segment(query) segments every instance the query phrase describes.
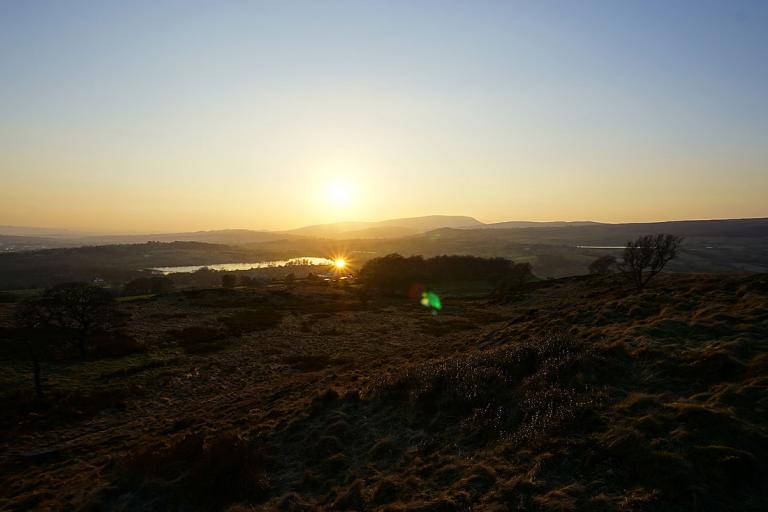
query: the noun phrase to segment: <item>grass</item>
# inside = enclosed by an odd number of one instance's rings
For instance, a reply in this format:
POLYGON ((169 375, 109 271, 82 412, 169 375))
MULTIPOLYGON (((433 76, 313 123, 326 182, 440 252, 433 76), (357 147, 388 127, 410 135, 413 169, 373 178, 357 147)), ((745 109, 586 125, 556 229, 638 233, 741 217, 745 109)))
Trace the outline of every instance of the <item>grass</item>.
MULTIPOLYGON (((127 399, 139 395, 142 389, 153 384, 179 361, 175 352, 168 350, 158 350, 151 353, 140 353, 117 358, 100 359, 82 362, 42 362, 42 371, 44 395, 40 398, 35 397, 30 364, 23 361, 3 361, 0 376, 0 399, 9 413, 5 420, 17 422, 15 428, 31 423, 40 426, 79 420, 109 408, 122 408, 127 399)), ((6 422, 5 427, 11 426, 6 422)))
MULTIPOLYGON (((0 509, 228 510, 232 512, 279 510, 577 510, 600 511, 655 510, 766 510, 768 506, 768 414, 767 288, 765 276, 660 275, 642 295, 633 293, 614 275, 537 282, 521 300, 506 305, 451 298, 437 318, 413 302, 373 299, 369 307, 358 308, 350 298, 326 288, 316 292, 298 286, 290 296, 263 294, 257 307, 247 291, 221 294, 227 305, 202 307, 177 295, 121 305, 133 314, 133 331, 148 352, 52 368, 52 382, 74 397, 51 416, 50 409, 17 416, 4 428, 10 461, 0 478, 0 509), (234 325, 254 325, 259 334, 236 339, 224 320, 238 315, 234 325), (267 309, 284 315, 279 322, 250 315, 267 309), (197 347, 217 349, 187 357, 197 347), (93 421, 92 402, 103 412, 93 421), (15 456, 16 446, 31 456, 15 456)), ((1 362, 0 387, 28 377, 28 369, 19 362, 1 362)), ((23 379, 20 386, 29 394, 31 383, 23 379)))
POLYGON ((273 309, 261 309, 257 310, 251 310, 239 311, 224 317, 219 318, 219 323, 223 325, 232 336, 241 336, 245 334, 274 328, 279 325, 283 317, 282 313, 273 309))
POLYGON ((147 301, 152 299, 157 295, 153 294, 141 294, 143 295, 124 296, 116 298, 116 302, 126 302, 147 301))
POLYGON ((582 374, 587 370, 594 371, 601 362, 586 346, 562 335, 549 335, 459 357, 430 361, 407 367, 396 373, 385 376, 373 382, 364 394, 370 398, 396 404, 406 404, 418 421, 432 422, 437 415, 444 416, 443 428, 453 423, 460 423, 473 432, 473 437, 513 437, 522 442, 548 434, 551 430, 576 419, 581 411, 597 407, 601 394, 590 386, 582 374))
POLYGON ((203 354, 212 352, 223 349, 226 345, 225 340, 227 336, 226 332, 218 327, 201 325, 194 325, 177 329, 171 329, 165 333, 167 338, 181 347, 188 353, 193 354, 203 354))

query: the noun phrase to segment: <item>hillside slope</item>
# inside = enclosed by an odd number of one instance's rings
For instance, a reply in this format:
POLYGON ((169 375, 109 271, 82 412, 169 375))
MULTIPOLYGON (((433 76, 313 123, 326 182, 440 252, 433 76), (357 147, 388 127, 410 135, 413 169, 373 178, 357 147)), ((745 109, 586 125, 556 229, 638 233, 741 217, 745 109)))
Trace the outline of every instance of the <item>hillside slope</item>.
MULTIPOLYGON (((202 291, 122 304, 133 334, 149 346, 148 359, 111 360, 51 374, 49 385, 62 387, 77 374, 80 389, 89 382, 122 391, 120 407, 57 417, 45 410, 4 423, 0 509, 178 510, 378 510, 382 511, 523 510, 764 510, 768 505, 768 275, 682 275, 666 274, 638 295, 619 276, 571 278, 534 283, 516 300, 505 305, 445 296, 443 312, 435 318, 415 302, 379 297, 364 305, 341 289, 302 285, 289 292, 202 291), (176 333, 195 325, 216 326, 237 312, 283 311, 280 325, 198 345, 183 345, 176 333)), ((3 368, 3 389, 21 367, 3 368)))

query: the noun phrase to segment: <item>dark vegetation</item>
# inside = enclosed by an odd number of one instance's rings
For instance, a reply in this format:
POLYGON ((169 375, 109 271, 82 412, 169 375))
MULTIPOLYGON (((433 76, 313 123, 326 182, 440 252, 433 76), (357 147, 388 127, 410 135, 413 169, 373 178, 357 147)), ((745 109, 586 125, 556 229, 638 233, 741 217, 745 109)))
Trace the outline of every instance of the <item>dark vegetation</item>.
POLYGON ((145 244, 94 246, 0 254, 0 289, 40 288, 62 283, 80 281, 91 282, 96 278, 115 284, 122 284, 137 278, 146 277, 144 270, 148 267, 206 264, 233 261, 254 261, 254 252, 243 248, 192 242, 178 242, 168 243, 150 242, 145 244))
POLYGON ((159 294, 170 293, 175 290, 175 283, 169 276, 152 276, 150 277, 144 277, 135 279, 127 283, 124 287, 123 294, 127 296, 132 296, 152 294, 159 294))
POLYGON ((417 426, 429 430, 439 429, 462 430, 461 439, 482 444, 494 439, 506 438, 522 444, 544 437, 560 426, 570 424, 598 406, 602 397, 600 375, 610 371, 606 360, 594 354, 590 347, 561 335, 550 334, 509 345, 452 358, 430 361, 410 366, 374 381, 364 394, 373 400, 397 405, 399 414, 404 414, 423 424, 417 426))
MULTIPOLYGON (((215 288, 151 291, 154 281, 139 281, 134 293, 115 300, 105 289, 80 283, 56 286, 26 300, 0 303, 0 396, 5 410, 0 425, 0 510, 376 510, 385 511, 494 510, 764 510, 768 505, 768 352, 768 277, 764 274, 711 275, 654 273, 653 256, 643 268, 641 289, 627 275, 602 272, 565 279, 536 279, 528 262, 469 257, 411 258, 394 255, 369 261, 356 280, 334 281, 300 277, 250 285, 236 272, 232 287, 223 287, 219 272, 215 288), (431 315, 410 292, 413 284, 450 289, 438 314, 431 315), (488 284, 486 297, 471 294, 479 280, 488 284)), ((630 252, 661 246, 638 242, 630 252)), ((670 250, 659 261, 669 262, 670 250)))
POLYGON ((625 273, 631 280, 638 290, 642 290, 654 276, 661 272, 668 263, 677 257, 683 237, 667 234, 658 234, 656 235, 645 235, 627 243, 622 260, 618 265, 619 270, 625 273))
POLYGON ((29 299, 19 304, 15 311, 12 326, 4 352, 27 358, 30 364, 36 399, 40 399, 43 394, 43 384, 42 367, 44 362, 54 359, 60 360, 70 358, 75 353, 81 362, 92 356, 105 356, 118 357, 143 350, 142 346, 119 329, 121 325, 121 317, 116 309, 112 295, 101 287, 82 283, 68 283, 55 286, 45 291, 38 297, 29 299))
MULTIPOLYGON (((358 278, 363 285, 387 293, 406 294, 412 287, 431 288, 442 283, 469 281, 484 281, 493 285, 511 274, 519 273, 519 268, 509 260, 502 258, 483 258, 472 256, 439 256, 426 259, 420 256, 404 257, 398 254, 391 254, 384 257, 371 259, 361 268, 358 278)), ((530 265, 524 266, 530 277, 530 265)))

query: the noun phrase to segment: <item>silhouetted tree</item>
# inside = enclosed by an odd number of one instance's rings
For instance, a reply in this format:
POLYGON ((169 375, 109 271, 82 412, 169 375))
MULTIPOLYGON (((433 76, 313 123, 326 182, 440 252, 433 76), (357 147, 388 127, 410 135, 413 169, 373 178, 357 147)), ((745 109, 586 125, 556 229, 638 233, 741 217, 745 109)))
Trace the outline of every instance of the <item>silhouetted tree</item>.
POLYGON ((598 274, 603 275, 613 273, 613 268, 617 265, 617 260, 615 256, 611 255, 603 255, 594 260, 589 266, 589 274, 598 274))
POLYGON ((14 338, 22 347, 31 364, 33 382, 36 396, 40 397, 43 393, 41 371, 41 363, 50 348, 58 339, 52 324, 49 311, 41 305, 40 300, 32 300, 20 304, 16 311, 14 321, 15 327, 14 338))
POLYGON ((414 284, 431 285, 441 283, 471 281, 485 281, 489 283, 496 283, 505 276, 512 266, 512 262, 503 258, 484 258, 472 256, 441 256, 425 259, 421 256, 404 257, 398 254, 392 254, 367 261, 357 275, 361 284, 383 291, 395 293, 407 292, 414 284))
POLYGON ((634 284, 638 290, 642 290, 648 282, 664 268, 666 264, 677 256, 683 237, 669 234, 643 235, 633 241, 628 242, 624 251, 623 260, 618 267, 634 284))
POLYGON ((234 288, 237 284, 237 276, 234 274, 224 274, 221 279, 222 287, 225 288, 234 288))
POLYGON ((74 342, 82 360, 86 358, 87 344, 91 335, 96 331, 109 329, 116 324, 117 318, 112 295, 106 290, 100 287, 86 283, 68 283, 55 286, 45 291, 37 303, 51 323, 74 334, 74 342))

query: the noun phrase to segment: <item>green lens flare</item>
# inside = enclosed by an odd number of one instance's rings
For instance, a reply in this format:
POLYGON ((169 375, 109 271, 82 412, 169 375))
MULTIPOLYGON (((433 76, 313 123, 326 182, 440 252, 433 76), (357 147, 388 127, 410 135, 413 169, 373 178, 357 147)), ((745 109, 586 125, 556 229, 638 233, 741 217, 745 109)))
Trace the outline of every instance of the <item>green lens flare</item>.
POLYGON ((436 310, 442 310, 442 305, 441 301, 439 297, 436 293, 429 291, 431 292, 423 292, 422 297, 420 302, 423 306, 432 308, 436 310))

